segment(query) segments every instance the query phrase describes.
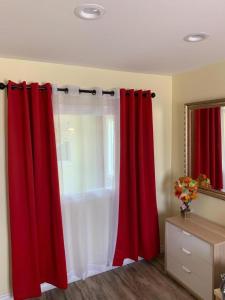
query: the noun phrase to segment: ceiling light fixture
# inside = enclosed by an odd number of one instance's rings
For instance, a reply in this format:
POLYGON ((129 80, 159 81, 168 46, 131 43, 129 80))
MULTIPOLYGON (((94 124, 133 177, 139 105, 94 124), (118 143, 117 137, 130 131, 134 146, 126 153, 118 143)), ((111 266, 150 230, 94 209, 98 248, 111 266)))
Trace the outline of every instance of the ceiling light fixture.
POLYGON ((96 4, 84 4, 75 8, 74 13, 76 16, 82 19, 88 20, 92 20, 100 18, 101 16, 105 14, 105 10, 103 6, 96 4))
POLYGON ((204 33, 196 33, 194 34, 190 34, 184 37, 184 41, 188 42, 192 42, 192 43, 196 42, 200 42, 206 39, 207 37, 208 39, 208 35, 204 33))

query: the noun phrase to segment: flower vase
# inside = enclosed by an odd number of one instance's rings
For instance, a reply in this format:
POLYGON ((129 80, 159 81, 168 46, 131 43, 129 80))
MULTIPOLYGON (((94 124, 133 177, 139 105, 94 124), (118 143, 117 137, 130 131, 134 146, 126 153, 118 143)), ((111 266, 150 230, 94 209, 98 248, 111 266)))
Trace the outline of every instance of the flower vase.
POLYGON ((187 209, 181 210, 181 216, 185 219, 190 219, 191 215, 191 211, 189 207, 185 208, 187 209))

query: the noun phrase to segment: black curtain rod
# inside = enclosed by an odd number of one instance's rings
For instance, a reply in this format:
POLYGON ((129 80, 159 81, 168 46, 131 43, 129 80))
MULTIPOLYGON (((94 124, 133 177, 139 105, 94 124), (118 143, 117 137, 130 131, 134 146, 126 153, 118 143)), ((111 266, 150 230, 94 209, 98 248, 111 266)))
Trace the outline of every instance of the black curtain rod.
MULTIPOLYGON (((96 95, 96 90, 92 89, 94 90, 79 89, 79 93, 91 93, 92 95, 96 95)), ((104 91, 103 89, 102 94, 105 95, 109 95, 114 96, 114 91, 104 91)), ((4 82, 0 82, 0 90, 3 90, 8 87, 8 85, 3 83, 4 82)), ((67 93, 68 93, 68 88, 57 88, 57 91, 61 91, 67 93)), ((24 87, 20 86, 22 87, 16 85, 12 85, 12 89, 21 89, 24 87)), ((152 98, 155 98, 156 94, 155 93, 151 93, 152 98)), ((40 86, 39 88, 40 90, 44 90, 46 88, 40 86)), ((32 87, 28 85, 27 88, 28 89, 29 89, 32 87)))

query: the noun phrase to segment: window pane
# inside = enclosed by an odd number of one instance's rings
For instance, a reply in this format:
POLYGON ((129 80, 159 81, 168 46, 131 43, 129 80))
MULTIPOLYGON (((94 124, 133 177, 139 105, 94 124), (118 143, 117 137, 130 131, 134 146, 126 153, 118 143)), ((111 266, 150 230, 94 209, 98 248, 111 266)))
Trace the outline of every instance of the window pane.
POLYGON ((58 156, 58 162, 62 167, 59 175, 61 191, 66 195, 76 194, 98 190, 100 189, 111 188, 113 184, 115 159, 115 124, 114 117, 111 115, 100 116, 102 115, 74 115, 64 114, 60 116, 60 128, 56 129, 57 146, 58 156), (60 135, 58 131, 60 130, 60 135))

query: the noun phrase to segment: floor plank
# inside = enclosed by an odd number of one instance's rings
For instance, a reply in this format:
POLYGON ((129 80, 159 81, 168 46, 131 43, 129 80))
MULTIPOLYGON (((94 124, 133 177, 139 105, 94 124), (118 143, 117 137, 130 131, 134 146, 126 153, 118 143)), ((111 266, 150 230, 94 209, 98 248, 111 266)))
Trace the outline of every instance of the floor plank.
POLYGON ((150 262, 144 261, 136 262, 101 274, 90 277, 85 280, 80 280, 69 285, 68 289, 64 291, 62 290, 56 289, 45 292, 40 298, 36 298, 36 300, 182 300, 191 300, 195 299, 182 287, 172 279, 165 274, 164 269, 163 257, 160 257, 150 262))

